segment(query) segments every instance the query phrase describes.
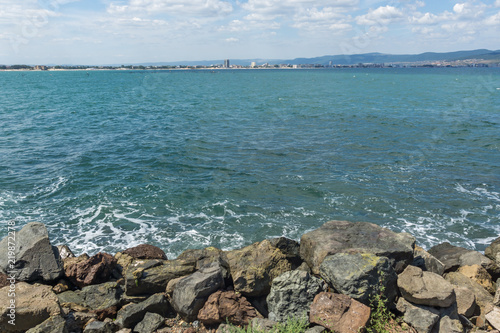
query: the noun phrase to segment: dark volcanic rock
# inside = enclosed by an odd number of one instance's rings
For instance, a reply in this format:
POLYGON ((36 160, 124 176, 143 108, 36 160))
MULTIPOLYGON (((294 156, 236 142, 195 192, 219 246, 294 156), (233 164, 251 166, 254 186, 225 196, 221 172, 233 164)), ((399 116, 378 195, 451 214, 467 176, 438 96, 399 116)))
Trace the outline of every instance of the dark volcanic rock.
POLYGON ((378 256, 383 256, 388 258, 397 273, 403 271, 406 266, 412 262, 415 240, 411 235, 404 233, 396 233, 390 230, 371 223, 359 222, 354 223, 345 221, 329 221, 317 229, 303 235, 300 244, 300 252, 302 259, 308 263, 314 274, 319 274, 320 266, 326 256, 344 252, 356 252, 372 253, 378 256))
POLYGON ((203 307, 198 314, 198 318, 204 325, 214 325, 229 322, 235 325, 241 326, 242 325, 248 325, 251 319, 259 317, 258 316, 256 309, 249 303, 245 297, 240 294, 237 294, 233 291, 222 291, 220 290, 212 294, 211 294, 203 307))
POLYGON ((116 259, 109 254, 100 252, 86 260, 75 261, 76 258, 72 258, 66 259, 64 267, 66 276, 74 284, 79 287, 83 287, 89 285, 103 283, 108 281, 114 268, 116 265, 116 259))
POLYGON ((290 318, 308 318, 309 309, 316 295, 327 290, 327 286, 325 282, 313 276, 306 272, 297 270, 284 273, 273 280, 270 293, 267 297, 267 301, 269 312, 269 319, 276 321, 283 322, 290 318))
POLYGON ((372 298, 384 289, 384 294, 390 305, 393 304, 397 294, 397 276, 389 260, 385 257, 379 257, 370 253, 337 253, 337 254, 326 256, 320 267, 320 275, 339 293, 347 295, 364 304, 369 305, 372 298))
POLYGON ((297 256, 297 247, 296 242, 284 238, 267 240, 250 245, 241 249, 230 251, 226 253, 230 268, 231 275, 233 279, 235 291, 239 292, 248 297, 255 297, 267 295, 270 290, 272 280, 287 271, 295 269, 300 260, 297 256))
POLYGON ((478 252, 451 245, 452 244, 446 242, 431 248, 428 252, 442 262, 445 266, 445 272, 449 272, 456 271, 460 266, 480 265, 487 270, 490 275, 495 279, 500 278, 500 268, 494 261, 478 252))
POLYGON ((47 230, 44 224, 35 222, 26 224, 22 229, 17 232, 10 234, 0 242, 0 272, 6 273, 12 271, 18 281, 34 282, 37 281, 50 282, 56 280, 62 276, 63 272, 63 263, 59 258, 59 254, 57 248, 51 245, 49 239, 47 230), (8 251, 15 252, 15 264, 9 261, 10 257, 8 251), (9 246, 9 242, 15 244, 15 246, 9 246))
POLYGON ((128 249, 122 252, 136 259, 156 259, 167 260, 167 257, 163 250, 155 246, 147 244, 142 244, 135 247, 128 249))
POLYGON ((125 288, 127 296, 148 295, 165 291, 169 281, 181 277, 189 275, 195 271, 195 262, 191 260, 182 260, 179 259, 175 260, 164 261, 160 260, 137 260, 128 266, 125 273, 125 288))
POLYGON ((57 315, 51 317, 35 327, 30 329, 25 332, 27 333, 69 333, 68 326, 65 319, 61 315, 57 315))
POLYGON ((404 314, 403 320, 410 325, 415 328, 418 333, 431 333, 433 328, 439 320, 440 316, 440 311, 435 308, 427 306, 413 304, 407 301, 403 298, 399 298, 397 306, 397 310, 404 314))
POLYGON ((162 326, 163 325, 165 320, 164 317, 156 313, 151 313, 149 312, 145 314, 144 318, 140 323, 135 326, 134 331, 134 332, 141 333, 152 333, 162 326))
POLYGON ((311 323, 317 324, 337 333, 355 333, 363 331, 369 320, 371 311, 369 307, 345 295, 322 292, 316 296, 311 306, 309 319, 311 323))
POLYGON ((420 268, 424 271, 429 271, 437 274, 443 276, 444 272, 445 265, 432 255, 419 246, 415 246, 414 255, 414 259, 412 265, 420 268))
POLYGON ((146 300, 140 303, 134 304, 130 304, 126 306, 119 310, 117 315, 116 324, 121 327, 129 328, 133 327, 143 320, 145 315, 147 312, 156 313, 164 317, 165 317, 172 313, 172 308, 170 304, 164 294, 156 294, 151 296, 146 300))
POLYGON ((199 311, 203 306, 210 295, 216 291, 224 287, 224 281, 221 268, 217 263, 214 263, 184 278, 177 283, 173 292, 172 299, 172 305, 177 313, 183 318, 189 321, 194 321, 197 317, 199 311))

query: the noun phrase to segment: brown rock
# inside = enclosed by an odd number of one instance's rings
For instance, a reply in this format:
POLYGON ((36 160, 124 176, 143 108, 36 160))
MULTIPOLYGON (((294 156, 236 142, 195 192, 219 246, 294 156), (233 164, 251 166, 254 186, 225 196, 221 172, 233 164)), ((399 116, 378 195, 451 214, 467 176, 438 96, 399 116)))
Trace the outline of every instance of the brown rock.
POLYGON ((9 290, 10 286, 6 286, 0 290, 0 332, 4 332, 19 331, 23 332, 43 322, 51 316, 59 315, 61 312, 57 297, 52 291, 50 286, 37 284, 31 285, 24 282, 20 282, 16 284, 15 293, 15 298, 9 297, 9 290), (15 306, 14 317, 8 316, 12 314, 10 307, 12 298, 15 300, 15 306), (12 325, 7 322, 15 318, 15 325, 12 325))
POLYGON ((409 266, 398 276, 397 284, 403 297, 410 302, 421 305, 443 307, 449 307, 455 302, 456 296, 452 285, 441 276, 431 272, 423 271, 419 268, 414 266, 409 266))
POLYGON ((491 294, 495 294, 496 288, 495 284, 492 280, 491 276, 486 270, 486 269, 479 265, 470 265, 466 266, 463 266, 458 269, 458 272, 466 276, 476 282, 484 288, 491 294))
POLYGON ((135 247, 128 249, 122 252, 136 259, 154 259, 167 260, 167 257, 163 250, 155 246, 147 244, 142 244, 135 247))
POLYGON ((115 258, 109 254, 101 252, 86 260, 75 258, 70 258, 65 260, 65 274, 72 283, 79 287, 81 287, 93 284, 103 283, 109 280, 111 274, 117 262, 115 258))
POLYGON ((237 294, 233 291, 217 291, 210 296, 204 306, 198 314, 198 318, 204 325, 216 325, 228 321, 235 325, 248 325, 250 320, 257 317, 257 312, 253 306, 249 303, 245 297, 240 294, 237 294))
POLYGON ((303 235, 300 242, 300 254, 302 258, 311 268, 314 274, 319 274, 320 266, 326 256, 335 254, 341 252, 351 252, 355 251, 359 252, 370 253, 388 258, 397 274, 402 272, 406 266, 412 262, 414 249, 415 239, 410 235, 406 233, 395 233, 390 230, 371 223, 360 222, 336 221, 328 221, 319 228, 303 235))
POLYGON ((63 279, 62 279, 57 282, 57 284, 51 289, 55 292, 53 293, 59 294, 68 290, 72 287, 71 286, 69 282, 63 279))
POLYGON ((96 319, 99 321, 104 321, 104 319, 109 318, 114 319, 112 318, 116 318, 117 314, 118 308, 117 306, 112 306, 107 308, 99 310, 91 310, 90 313, 92 313, 96 315, 96 319))
POLYGON ((328 328, 328 329, 337 333, 356 333, 364 331, 364 329, 368 322, 370 317, 370 308, 362 303, 356 301, 345 295, 322 292, 316 296, 311 307, 309 318, 310 322, 328 328))
POLYGON ((10 281, 6 279, 9 277, 5 274, 0 272, 0 288, 2 288, 6 286, 10 285, 10 281))

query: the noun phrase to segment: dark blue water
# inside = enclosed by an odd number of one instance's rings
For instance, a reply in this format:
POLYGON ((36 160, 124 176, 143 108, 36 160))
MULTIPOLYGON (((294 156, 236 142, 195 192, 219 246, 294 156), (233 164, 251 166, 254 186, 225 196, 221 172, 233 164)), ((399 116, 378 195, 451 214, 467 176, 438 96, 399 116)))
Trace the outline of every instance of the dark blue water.
MULTIPOLYGON (((77 253, 114 252, 145 242, 160 246, 172 257, 186 249, 213 246, 231 249, 270 237, 284 235, 295 239, 331 219, 372 222, 399 231, 410 232, 426 248, 443 241, 478 250, 500 234, 500 74, 499 68, 477 69, 408 69, 178 71, 0 72, 0 221, 15 220, 18 228, 33 220, 47 224, 53 244, 67 243, 77 253)), ((7 233, 5 222, 0 237, 7 233)))

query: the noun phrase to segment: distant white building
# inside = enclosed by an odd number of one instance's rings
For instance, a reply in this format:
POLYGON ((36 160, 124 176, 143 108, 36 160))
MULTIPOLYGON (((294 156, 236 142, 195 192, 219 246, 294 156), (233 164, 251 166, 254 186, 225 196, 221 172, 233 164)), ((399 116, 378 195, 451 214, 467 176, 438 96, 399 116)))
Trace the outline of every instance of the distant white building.
POLYGON ((257 62, 251 62, 251 63, 250 67, 253 68, 255 68, 257 66, 256 63, 257 62))
POLYGON ((229 59, 225 59, 224 62, 223 68, 224 66, 224 68, 228 68, 230 67, 230 63, 229 59))

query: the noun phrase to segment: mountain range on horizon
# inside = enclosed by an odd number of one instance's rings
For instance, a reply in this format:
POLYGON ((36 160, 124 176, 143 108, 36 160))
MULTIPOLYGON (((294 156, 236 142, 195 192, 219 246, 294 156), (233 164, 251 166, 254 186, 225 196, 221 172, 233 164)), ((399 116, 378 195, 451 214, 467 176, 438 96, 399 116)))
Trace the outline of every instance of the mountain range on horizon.
MULTIPOLYGON (((419 54, 387 54, 374 52, 370 53, 347 55, 328 55, 317 57, 307 58, 283 59, 229 59, 231 64, 244 66, 248 66, 254 61, 258 66, 267 63, 271 65, 278 64, 288 64, 292 65, 305 64, 321 65, 326 66, 330 64, 335 65, 352 65, 360 63, 410 63, 430 61, 450 61, 472 59, 481 59, 494 62, 500 62, 500 50, 475 49, 477 50, 460 51, 437 53, 439 52, 427 52, 419 54)), ((129 64, 127 65, 160 66, 174 66, 178 65, 193 66, 208 66, 222 64, 225 60, 219 60, 182 61, 164 62, 149 62, 129 64)))

